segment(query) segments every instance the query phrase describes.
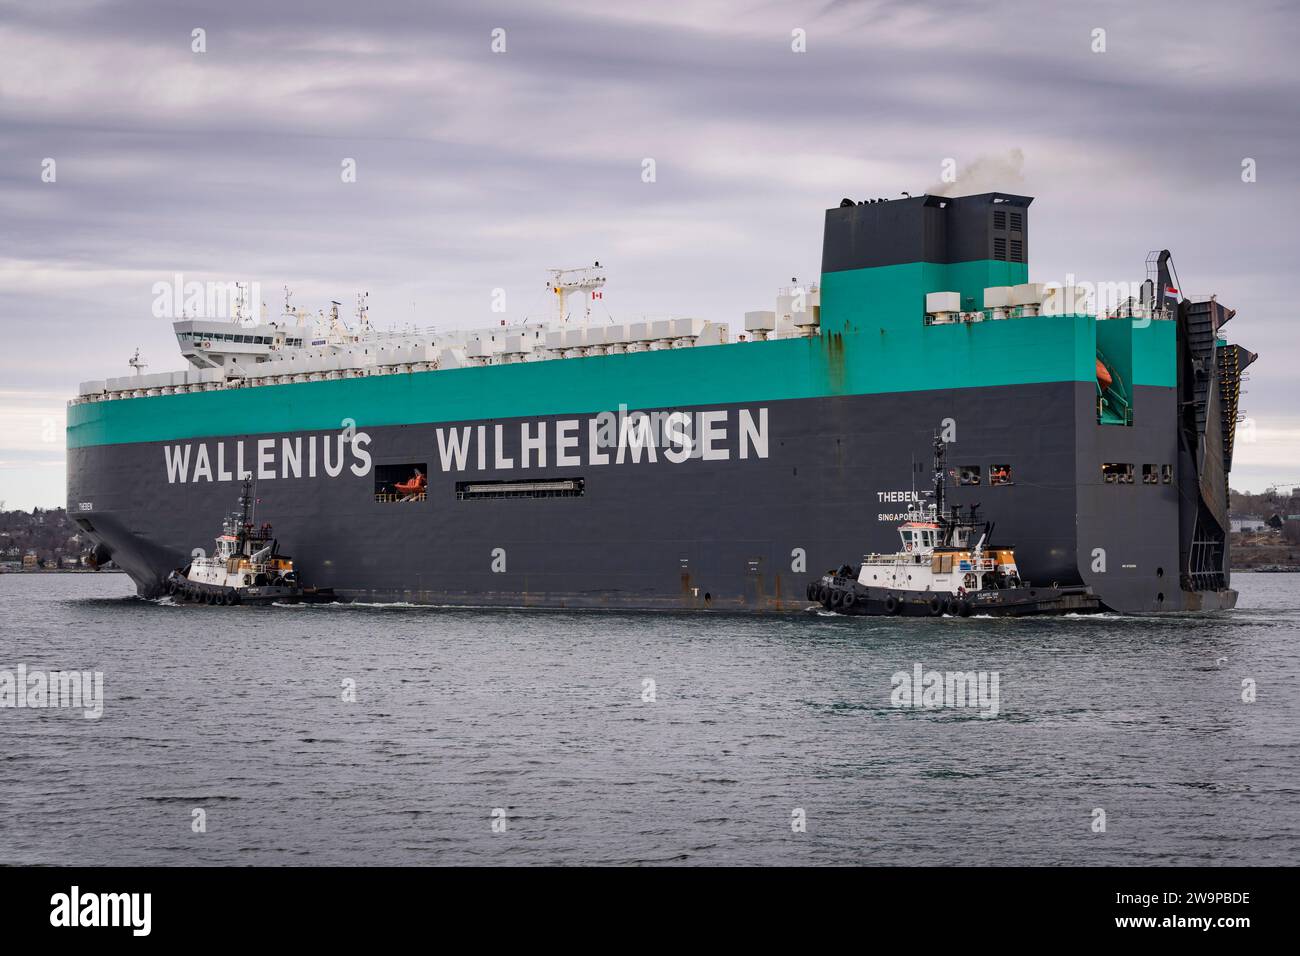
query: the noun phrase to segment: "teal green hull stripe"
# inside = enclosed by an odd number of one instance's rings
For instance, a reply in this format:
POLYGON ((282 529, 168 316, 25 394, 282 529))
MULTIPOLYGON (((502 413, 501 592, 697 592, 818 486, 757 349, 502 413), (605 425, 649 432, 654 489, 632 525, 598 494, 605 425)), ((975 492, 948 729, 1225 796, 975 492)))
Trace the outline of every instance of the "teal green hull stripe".
MULTIPOLYGON (((1058 382, 1095 382, 1096 319, 1086 316, 1047 316, 939 326, 923 325, 924 288, 961 291, 1018 277, 1024 265, 1000 263, 919 264, 827 274, 822 285, 823 334, 815 337, 347 379, 264 386, 75 404, 68 408, 68 448, 213 436, 336 429, 349 417, 362 427, 616 411, 621 404, 631 408, 679 408, 824 397, 1058 382), (954 280, 972 284, 953 289, 954 280)), ((1133 329, 1133 384, 1173 385, 1173 322, 1133 329)))

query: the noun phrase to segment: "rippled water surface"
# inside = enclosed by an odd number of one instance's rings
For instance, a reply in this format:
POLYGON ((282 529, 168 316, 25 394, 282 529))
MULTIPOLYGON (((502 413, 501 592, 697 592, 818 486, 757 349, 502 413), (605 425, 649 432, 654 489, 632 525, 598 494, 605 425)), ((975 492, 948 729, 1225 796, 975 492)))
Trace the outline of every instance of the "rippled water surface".
POLYGON ((259 609, 176 606, 138 600, 124 574, 0 574, 0 670, 102 670, 106 702, 98 721, 68 709, 0 709, 0 838, 6 863, 223 864, 683 863, 688 864, 1295 864, 1300 862, 1300 575, 1237 574, 1242 607, 1227 614, 1154 618, 877 621, 817 615, 771 618, 340 606, 259 609), (985 718, 975 709, 902 709, 891 706, 891 674, 924 670, 998 672, 999 714, 985 718), (1243 679, 1256 681, 1257 701, 1242 702, 1243 679), (206 833, 191 830, 196 807, 206 812, 206 833), (794 809, 805 811, 806 833, 791 830, 794 809), (1105 811, 1105 833, 1092 832, 1096 808, 1105 811), (495 809, 504 811, 506 832, 492 831, 495 809), (343 700, 347 681, 355 681, 356 702, 343 700))

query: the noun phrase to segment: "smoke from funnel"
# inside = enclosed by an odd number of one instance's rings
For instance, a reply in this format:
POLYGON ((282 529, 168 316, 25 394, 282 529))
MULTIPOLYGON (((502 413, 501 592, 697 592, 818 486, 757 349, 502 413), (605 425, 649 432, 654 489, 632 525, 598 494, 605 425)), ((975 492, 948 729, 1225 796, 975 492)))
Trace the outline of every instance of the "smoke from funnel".
POLYGON ((1008 191, 1024 181, 1023 173, 1024 153, 1018 146, 1004 154, 980 156, 958 169, 955 182, 937 182, 926 190, 928 194, 944 196, 969 195, 995 191, 1008 191))

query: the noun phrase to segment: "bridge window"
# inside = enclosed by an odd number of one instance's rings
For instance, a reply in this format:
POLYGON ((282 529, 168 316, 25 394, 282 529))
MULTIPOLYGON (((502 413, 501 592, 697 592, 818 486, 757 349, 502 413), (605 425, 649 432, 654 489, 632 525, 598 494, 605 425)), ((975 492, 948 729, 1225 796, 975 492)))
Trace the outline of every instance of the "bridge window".
POLYGON ((1172 466, 1168 464, 1163 464, 1161 467, 1161 475, 1162 483, 1167 484, 1172 483, 1172 466))
POLYGON ((958 483, 962 486, 979 486, 982 482, 982 470, 980 465, 964 465, 958 467, 958 483))
POLYGON ((1011 466, 1008 464, 994 464, 990 466, 990 485, 1008 485, 1013 483, 1011 477, 1011 466))
POLYGON ((1158 466, 1154 464, 1144 464, 1142 467, 1142 480, 1143 484, 1159 484, 1158 466))
POLYGON ((426 501, 427 495, 427 478, 428 470, 426 462, 377 465, 374 471, 374 491, 375 501, 381 503, 393 503, 426 501))
POLYGON ((1106 463, 1102 465, 1103 482, 1110 484, 1134 484, 1134 466, 1130 463, 1106 463))

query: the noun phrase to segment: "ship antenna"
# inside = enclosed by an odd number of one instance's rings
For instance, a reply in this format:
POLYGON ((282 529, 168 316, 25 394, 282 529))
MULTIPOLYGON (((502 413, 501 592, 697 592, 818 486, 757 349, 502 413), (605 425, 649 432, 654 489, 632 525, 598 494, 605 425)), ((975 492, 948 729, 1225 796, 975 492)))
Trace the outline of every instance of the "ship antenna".
POLYGON ((364 336, 369 334, 371 330, 368 314, 368 292, 357 293, 357 316, 361 333, 364 336))

